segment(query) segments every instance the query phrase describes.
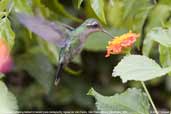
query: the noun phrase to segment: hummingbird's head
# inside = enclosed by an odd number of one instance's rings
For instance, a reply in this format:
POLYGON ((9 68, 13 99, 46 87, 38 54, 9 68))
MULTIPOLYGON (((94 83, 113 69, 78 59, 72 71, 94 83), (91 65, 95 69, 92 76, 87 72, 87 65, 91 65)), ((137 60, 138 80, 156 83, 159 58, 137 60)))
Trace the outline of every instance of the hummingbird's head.
POLYGON ((112 35, 105 30, 97 19, 91 18, 89 19, 87 19, 82 25, 86 28, 87 34, 89 34, 95 32, 103 32, 110 36, 110 37, 114 37, 112 35))
POLYGON ((87 29, 93 31, 93 32, 97 31, 101 31, 103 29, 99 21, 95 19, 91 18, 89 19, 87 19, 83 24, 87 29))

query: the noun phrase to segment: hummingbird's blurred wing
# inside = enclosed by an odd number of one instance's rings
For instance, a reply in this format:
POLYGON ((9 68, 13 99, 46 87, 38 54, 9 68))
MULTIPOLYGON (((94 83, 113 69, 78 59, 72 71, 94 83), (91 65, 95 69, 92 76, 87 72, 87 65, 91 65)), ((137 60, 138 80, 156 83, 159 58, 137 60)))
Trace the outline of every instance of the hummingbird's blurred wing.
POLYGON ((64 47, 66 44, 69 37, 68 36, 68 32, 72 29, 70 26, 70 29, 66 29, 68 28, 64 27, 68 25, 61 25, 63 24, 57 25, 56 23, 52 22, 50 22, 39 17, 32 16, 24 14, 17 14, 17 16, 20 22, 25 26, 31 31, 33 32, 45 40, 53 43, 60 47, 64 47))

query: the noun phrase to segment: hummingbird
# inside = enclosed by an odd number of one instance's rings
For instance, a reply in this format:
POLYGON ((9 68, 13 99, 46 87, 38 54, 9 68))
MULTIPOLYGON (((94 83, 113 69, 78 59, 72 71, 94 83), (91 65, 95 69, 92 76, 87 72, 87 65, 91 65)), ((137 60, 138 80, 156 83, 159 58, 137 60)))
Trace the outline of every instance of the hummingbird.
POLYGON ((97 19, 91 18, 85 20, 81 25, 76 28, 74 28, 68 25, 61 23, 57 23, 46 20, 40 17, 28 15, 29 14, 17 14, 17 16, 19 20, 20 23, 26 27, 31 31, 39 36, 43 39, 54 44, 59 47, 60 47, 59 57, 59 61, 56 73, 55 81, 55 85, 58 85, 59 81, 60 81, 62 69, 77 55, 80 54, 84 46, 84 44, 89 35, 95 32, 102 32, 106 34, 111 37, 113 37, 110 33, 105 30, 97 19))

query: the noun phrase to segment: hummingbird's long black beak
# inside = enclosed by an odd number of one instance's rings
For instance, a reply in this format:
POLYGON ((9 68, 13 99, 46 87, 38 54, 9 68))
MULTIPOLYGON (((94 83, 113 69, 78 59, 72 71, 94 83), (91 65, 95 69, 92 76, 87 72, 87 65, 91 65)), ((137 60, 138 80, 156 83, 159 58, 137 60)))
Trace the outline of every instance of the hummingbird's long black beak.
POLYGON ((113 38, 114 36, 110 33, 104 29, 103 28, 102 32, 113 38))

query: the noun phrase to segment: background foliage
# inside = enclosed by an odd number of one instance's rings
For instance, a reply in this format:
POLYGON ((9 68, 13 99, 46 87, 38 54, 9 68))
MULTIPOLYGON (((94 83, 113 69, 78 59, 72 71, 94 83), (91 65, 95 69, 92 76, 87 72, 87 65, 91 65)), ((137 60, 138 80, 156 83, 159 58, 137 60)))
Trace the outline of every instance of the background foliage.
MULTIPOLYGON (((113 103, 116 99, 116 97, 123 100, 122 97, 129 99, 132 99, 131 93, 135 93, 135 97, 140 98, 146 106, 144 110, 138 107, 137 113, 148 113, 149 105, 146 100, 143 101, 146 97, 142 91, 138 89, 125 89, 133 87, 141 88, 140 82, 132 81, 123 84, 121 80, 129 81, 127 74, 121 74, 121 78, 112 77, 112 73, 113 67, 117 65, 115 69, 120 76, 120 72, 116 69, 120 66, 123 71, 128 70, 123 68, 122 63, 118 64, 124 55, 114 55, 109 58, 105 59, 105 48, 109 39, 108 37, 101 33, 96 33, 90 36, 85 45, 84 51, 68 66, 77 71, 82 71, 79 73, 70 73, 65 70, 60 83, 58 87, 54 87, 53 81, 58 59, 58 49, 53 45, 43 40, 31 32, 19 23, 16 17, 16 12, 23 12, 36 15, 40 15, 49 20, 54 21, 59 21, 72 26, 77 27, 84 20, 91 17, 99 19, 105 28, 115 36, 126 32, 130 30, 141 34, 141 37, 134 47, 131 53, 142 55, 142 54, 148 56, 156 61, 156 63, 143 55, 144 63, 152 66, 154 71, 161 70, 161 73, 157 72, 158 76, 168 73, 169 76, 157 78, 155 72, 144 74, 147 77, 152 76, 151 73, 155 79, 146 82, 153 99, 158 108, 163 110, 167 110, 171 108, 171 80, 170 75, 171 51, 170 52, 171 43, 170 39, 171 33, 170 29, 171 23, 171 0, 0 0, 0 37, 5 39, 10 47, 14 62, 14 66, 11 72, 6 74, 2 79, 6 84, 11 92, 15 95, 18 102, 19 110, 95 110, 94 99, 86 94, 91 87, 95 88, 95 90, 91 89, 89 94, 94 96, 97 100, 97 109, 106 109, 106 107, 100 104, 101 100, 110 100, 99 94, 108 95, 117 94, 111 97, 113 103), (122 92, 126 90, 125 92, 118 95, 117 92, 122 92), (123 96, 127 94, 127 98, 123 96), (95 91, 96 89, 100 94, 95 91)), ((13 103, 9 103, 9 109, 16 110, 17 108, 16 101, 13 95, 6 96, 13 103), (10 108, 14 104, 14 108, 10 108)), ((139 65, 146 69, 147 67, 139 63, 139 59, 134 64, 134 59, 130 57, 128 61, 135 67, 139 65)), ((3 82, 0 85, 3 91, 7 91, 7 89, 3 82)), ((133 104, 128 106, 134 106, 137 102, 139 105, 139 100, 133 104)), ((132 76, 137 76, 138 71, 132 76)), ((120 62, 124 62, 128 62, 124 59, 120 62)), ((116 110, 116 107, 111 108, 116 110)), ((0 99, 4 99, 1 96, 0 99)))

